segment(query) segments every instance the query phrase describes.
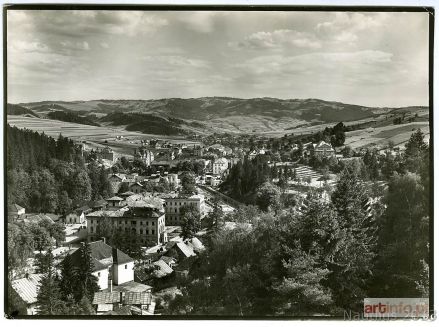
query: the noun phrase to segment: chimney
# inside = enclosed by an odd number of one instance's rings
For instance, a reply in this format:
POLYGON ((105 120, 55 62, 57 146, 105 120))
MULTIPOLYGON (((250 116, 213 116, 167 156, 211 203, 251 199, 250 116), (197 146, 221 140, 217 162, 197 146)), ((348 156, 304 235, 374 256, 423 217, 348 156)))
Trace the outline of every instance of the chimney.
POLYGON ((109 278, 109 291, 112 292, 113 290, 113 283, 111 278, 109 278))
POLYGON ((106 238, 105 237, 101 237, 101 241, 105 244, 106 244, 106 238))

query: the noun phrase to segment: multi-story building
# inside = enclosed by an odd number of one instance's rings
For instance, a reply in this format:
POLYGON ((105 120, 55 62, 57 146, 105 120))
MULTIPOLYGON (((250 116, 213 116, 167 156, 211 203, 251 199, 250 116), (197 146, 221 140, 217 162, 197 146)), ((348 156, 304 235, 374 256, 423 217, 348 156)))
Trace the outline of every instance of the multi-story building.
POLYGON ((89 213, 86 217, 87 223, 88 236, 90 240, 94 240, 98 238, 99 224, 102 224, 104 220, 109 219, 114 228, 121 232, 128 232, 136 234, 141 237, 143 245, 149 245, 163 243, 167 241, 167 236, 165 230, 165 215, 163 211, 157 208, 157 206, 139 201, 135 201, 124 207, 101 210, 89 213))
POLYGON ((321 141, 316 144, 313 144, 313 147, 312 152, 314 156, 322 158, 326 157, 330 157, 335 155, 335 151, 330 144, 329 144, 324 141, 321 141))
POLYGON ((205 202, 204 195, 196 194, 198 195, 193 195, 187 196, 181 195, 177 197, 164 199, 165 201, 165 209, 166 225, 181 225, 181 211, 182 207, 189 206, 194 206, 199 212, 201 217, 203 218, 205 214, 205 202))
POLYGON ((112 162, 115 160, 115 155, 113 151, 110 147, 106 146, 107 147, 98 150, 97 155, 99 159, 103 159, 108 160, 112 162))
POLYGON ((225 158, 221 158, 217 159, 213 162, 212 169, 214 175, 222 175, 222 173, 228 169, 228 160, 225 158))

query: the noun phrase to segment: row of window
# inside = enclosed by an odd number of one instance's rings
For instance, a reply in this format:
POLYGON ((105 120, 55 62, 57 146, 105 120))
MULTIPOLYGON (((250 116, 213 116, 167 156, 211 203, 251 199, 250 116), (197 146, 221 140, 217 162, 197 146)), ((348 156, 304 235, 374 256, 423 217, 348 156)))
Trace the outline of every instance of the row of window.
MULTIPOLYGON (((144 234, 148 235, 150 230, 148 229, 140 229, 140 234, 146 233, 144 234)), ((90 226, 90 233, 94 233, 94 229, 93 226, 90 226)), ((159 232, 162 232, 164 229, 162 225, 159 229, 159 232)), ((131 231, 135 233, 138 231, 134 228, 132 228, 131 231)), ((155 233, 155 229, 152 229, 151 232, 152 235, 156 234, 155 233)), ((128 227, 124 227, 126 228, 124 229, 126 232, 130 230, 128 227)), ((122 228, 117 229, 120 231, 122 231, 122 228)), ((97 232, 97 229, 96 230, 97 232)))
MULTIPOLYGON (((125 224, 129 224, 129 222, 124 220, 120 220, 119 222, 118 220, 118 224, 121 225, 125 223, 125 224)), ((98 224, 99 222, 99 220, 90 220, 90 224, 98 224)), ((136 225, 137 223, 137 221, 133 220, 132 222, 131 220, 131 225, 136 225)), ((151 223, 152 226, 155 226, 155 222, 153 220, 151 223)), ((147 227, 149 224, 149 222, 147 221, 145 221, 145 224, 147 227)), ((144 223, 144 221, 141 220, 140 223, 140 225, 143 225, 144 223)), ((116 222, 115 220, 115 224, 117 224, 117 220, 116 222)))

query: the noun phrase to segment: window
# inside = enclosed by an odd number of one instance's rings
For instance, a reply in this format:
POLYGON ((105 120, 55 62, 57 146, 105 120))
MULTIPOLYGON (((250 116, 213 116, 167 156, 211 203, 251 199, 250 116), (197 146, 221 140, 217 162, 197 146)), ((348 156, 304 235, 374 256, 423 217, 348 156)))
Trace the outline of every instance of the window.
POLYGON ((149 234, 149 230, 147 229, 145 230, 147 235, 149 234))
POLYGON ((136 221, 131 221, 132 226, 133 225, 136 225, 136 221))
POLYGON ((154 230, 152 230, 152 234, 154 235, 154 230))
POLYGON ((154 224, 156 223, 152 222, 152 226, 156 225, 154 224))
POLYGON ((140 230, 140 234, 143 234, 143 230, 141 228, 140 230))
POLYGON ((93 233, 93 226, 90 227, 90 232, 93 233))

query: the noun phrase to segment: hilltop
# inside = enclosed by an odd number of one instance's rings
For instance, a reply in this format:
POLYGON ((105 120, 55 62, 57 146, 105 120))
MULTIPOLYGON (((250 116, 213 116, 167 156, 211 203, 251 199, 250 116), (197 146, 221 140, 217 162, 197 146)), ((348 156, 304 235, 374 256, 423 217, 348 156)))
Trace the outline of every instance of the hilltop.
POLYGON ((19 106, 35 111, 40 115, 52 111, 64 111, 77 114, 90 119, 97 123, 105 125, 121 126, 126 122, 133 122, 141 116, 141 120, 128 127, 129 130, 144 131, 151 127, 145 121, 154 120, 154 129, 170 126, 169 134, 183 134, 187 132, 204 133, 219 132, 246 133, 253 132, 283 132, 300 127, 301 128, 335 123, 340 121, 347 122, 361 121, 378 118, 383 115, 400 115, 405 112, 428 117, 428 107, 386 108, 370 107, 316 99, 292 99, 260 98, 246 99, 223 97, 203 97, 186 99, 176 98, 149 100, 117 100, 65 101, 49 101, 26 103, 20 103, 19 106))

